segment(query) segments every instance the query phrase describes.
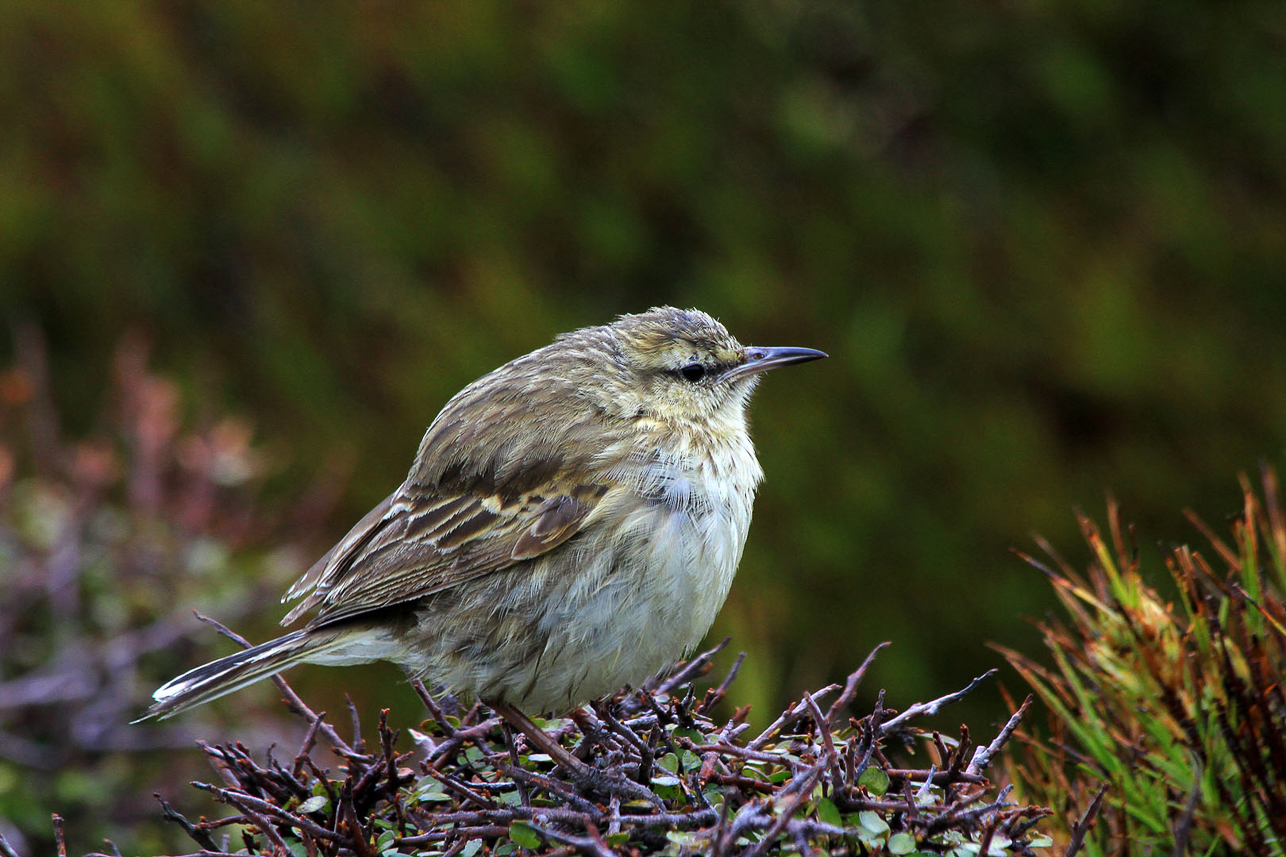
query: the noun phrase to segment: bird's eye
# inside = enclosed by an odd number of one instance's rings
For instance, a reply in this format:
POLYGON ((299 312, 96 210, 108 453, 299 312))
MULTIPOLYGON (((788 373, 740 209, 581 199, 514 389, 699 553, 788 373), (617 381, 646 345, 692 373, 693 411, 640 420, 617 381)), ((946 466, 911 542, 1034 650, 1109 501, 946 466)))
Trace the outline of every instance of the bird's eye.
POLYGON ((691 363, 681 368, 679 372, 684 379, 690 382, 695 383, 701 380, 706 375, 706 369, 704 365, 700 363, 691 363))

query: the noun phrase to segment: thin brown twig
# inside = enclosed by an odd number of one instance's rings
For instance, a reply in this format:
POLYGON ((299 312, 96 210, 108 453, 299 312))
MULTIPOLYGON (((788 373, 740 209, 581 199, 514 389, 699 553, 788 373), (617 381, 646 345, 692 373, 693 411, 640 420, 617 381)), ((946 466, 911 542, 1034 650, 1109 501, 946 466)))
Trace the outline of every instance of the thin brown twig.
POLYGON ((891 644, 888 640, 875 646, 868 654, 860 666, 848 676, 843 690, 830 707, 826 714, 826 722, 833 722, 839 715, 844 707, 852 701, 862 680, 878 653, 891 644))
POLYGON ((914 703, 903 712, 882 725, 883 734, 893 731, 903 724, 920 717, 933 715, 937 713, 948 704, 958 701, 971 692, 983 681, 996 674, 999 670, 993 667, 982 675, 975 678, 964 688, 925 703, 914 703))
POLYGON ((985 748, 979 748, 974 754, 965 771, 969 774, 977 775, 989 765, 991 761, 1009 739, 1021 722, 1026 712, 1034 701, 1034 694, 1029 694, 1021 705, 1009 719, 993 741, 985 748))
POLYGON ((1063 853, 1063 857, 1075 857, 1082 847, 1086 836, 1101 808, 1105 795, 1109 787, 1105 782, 1099 789, 1079 821, 1073 829, 1068 845, 1063 853))
POLYGON ((711 662, 715 654, 727 646, 732 637, 725 637, 721 642, 711 649, 701 653, 689 661, 676 672, 660 683, 655 692, 656 695, 669 695, 677 688, 698 678, 711 662))
POLYGON ((52 816, 52 820, 58 857, 67 857, 67 853, 63 825, 63 818, 55 812, 52 816))

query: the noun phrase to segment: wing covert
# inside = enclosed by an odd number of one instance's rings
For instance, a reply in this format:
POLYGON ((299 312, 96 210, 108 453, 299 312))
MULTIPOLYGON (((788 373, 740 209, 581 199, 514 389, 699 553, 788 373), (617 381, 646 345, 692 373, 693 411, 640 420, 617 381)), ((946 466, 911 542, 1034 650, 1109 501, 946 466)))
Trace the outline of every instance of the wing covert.
POLYGON ((575 536, 606 490, 606 486, 580 486, 558 495, 530 494, 510 502, 498 496, 419 496, 407 499, 405 486, 366 516, 334 549, 315 564, 288 592, 288 597, 298 597, 311 588, 311 592, 282 621, 287 625, 315 608, 318 614, 307 624, 311 627, 440 592, 544 554, 575 536))

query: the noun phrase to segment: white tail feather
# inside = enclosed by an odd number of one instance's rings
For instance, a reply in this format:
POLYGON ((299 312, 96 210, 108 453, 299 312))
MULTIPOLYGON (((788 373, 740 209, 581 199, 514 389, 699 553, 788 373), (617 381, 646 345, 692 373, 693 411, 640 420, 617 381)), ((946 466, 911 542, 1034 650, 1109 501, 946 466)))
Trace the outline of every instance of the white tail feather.
POLYGON ((222 696, 302 662, 324 655, 329 650, 348 643, 353 634, 361 634, 361 629, 320 629, 312 631, 298 631, 195 668, 168 682, 153 693, 154 703, 140 720, 165 718, 222 696))

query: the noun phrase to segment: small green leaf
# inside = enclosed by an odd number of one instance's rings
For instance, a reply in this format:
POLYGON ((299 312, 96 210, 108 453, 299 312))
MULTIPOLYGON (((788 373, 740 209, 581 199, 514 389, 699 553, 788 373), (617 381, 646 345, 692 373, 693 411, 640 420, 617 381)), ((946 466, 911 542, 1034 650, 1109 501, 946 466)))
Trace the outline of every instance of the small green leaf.
POLYGON ((522 847, 531 850, 538 848, 541 843, 541 838, 538 832, 526 822, 516 821, 509 825, 509 837, 513 842, 522 847))
POLYGON ((861 775, 858 780, 858 785, 865 787, 873 796, 882 796, 887 791, 889 784, 889 777, 883 770, 869 766, 861 775))
POLYGON ((298 807, 297 812, 301 814, 305 814, 319 811, 328 805, 328 797, 324 795, 317 795, 307 799, 298 807))
POLYGON ((883 834, 877 834, 859 826, 854 832, 859 840, 869 848, 879 848, 883 846, 885 838, 883 834))
POLYGON ((725 797, 721 787, 715 784, 712 784, 703 789, 703 794, 707 802, 718 812, 722 812, 725 797))
POLYGON ((427 793, 416 793, 415 799, 420 802, 449 802, 453 799, 442 791, 427 793))
POLYGON ((608 845, 615 846, 619 846, 627 844, 630 838, 630 833, 627 831, 624 831, 606 836, 605 840, 608 845))
POLYGON ((876 812, 872 810, 866 810, 858 813, 858 817, 860 826, 874 834, 883 834, 888 832, 890 828, 887 822, 876 812))
POLYGON ((473 857, 482 847, 483 843, 483 839, 473 839, 468 842, 460 852, 460 857, 473 857))
MULTIPOLYGON (((1012 843, 1010 839, 1002 834, 996 833, 993 837, 987 852, 987 857, 1006 857, 1009 847, 1012 843)), ((981 843, 979 843, 979 850, 981 850, 981 843)))
POLYGON ((915 851, 916 847, 916 843, 915 839, 911 834, 904 832, 900 832, 890 837, 886 847, 890 854, 897 855, 908 855, 915 851))
POLYGON ((820 821, 838 827, 843 827, 843 822, 842 817, 839 811, 835 805, 830 799, 823 797, 818 801, 817 808, 817 816, 820 821))

